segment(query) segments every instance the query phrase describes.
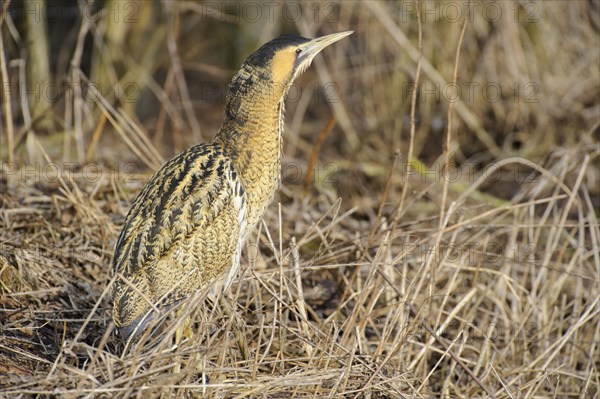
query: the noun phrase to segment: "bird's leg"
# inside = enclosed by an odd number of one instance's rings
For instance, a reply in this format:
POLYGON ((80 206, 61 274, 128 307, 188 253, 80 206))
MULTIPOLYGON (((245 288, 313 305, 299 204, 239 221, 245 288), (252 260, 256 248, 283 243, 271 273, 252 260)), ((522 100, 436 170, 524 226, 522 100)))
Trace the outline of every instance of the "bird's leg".
MULTIPOLYGON (((226 320, 230 320, 229 327, 234 334, 236 343, 244 359, 249 359, 250 355, 250 349, 243 335, 238 313, 231 301, 228 297, 221 292, 209 292, 207 301, 212 303, 213 306, 220 305, 224 316, 226 320)), ((182 364, 187 364, 194 367, 197 375, 200 376, 199 381, 209 381, 205 371, 205 365, 203 360, 198 352, 192 351, 187 359, 183 359, 180 355, 175 358, 175 364, 172 370, 175 374, 181 372, 182 364)), ((193 323, 191 317, 187 316, 186 318, 176 330, 174 338, 174 343, 178 348, 185 342, 194 342, 194 334, 193 323)), ((177 313, 176 318, 183 317, 181 309, 177 313)))
POLYGON ((250 357, 250 350, 244 337, 242 331, 236 310, 232 308, 230 300, 223 295, 219 295, 219 302, 223 308, 225 314, 232 322, 232 326, 236 339, 237 344, 243 358, 246 360, 250 357))
MULTIPOLYGON (((193 331, 191 325, 191 319, 188 315, 185 320, 177 329, 175 332, 174 344, 179 348, 182 341, 186 337, 189 341, 193 336, 193 331)), ((173 373, 179 373, 181 370, 181 366, 182 360, 180 356, 175 357, 176 364, 173 368, 173 373)), ((181 310, 178 310, 176 318, 181 317, 181 310)))
MULTIPOLYGON (((182 356, 175 356, 175 364, 172 369, 173 373, 181 373, 182 363, 194 365, 195 371, 200 377, 203 384, 207 382, 208 378, 204 372, 204 364, 198 352, 192 351, 187 360, 184 360, 182 356)), ((193 322, 191 316, 187 316, 180 326, 175 330, 174 343, 178 349, 182 343, 186 341, 191 344, 193 342, 194 336, 193 322)), ((200 393, 191 391, 192 396, 197 397, 202 397, 200 393)), ((182 317, 183 310, 178 310, 177 313, 176 318, 182 317)))
MULTIPOLYGON (((200 378, 201 384, 204 385, 208 382, 208 378, 204 371, 205 370, 204 363, 200 357, 199 352, 193 350, 190 354, 188 362, 194 366, 196 373, 200 378)), ((180 341, 182 336, 183 337, 187 338, 188 342, 193 342, 194 333, 192 325, 191 317, 188 316, 185 321, 183 325, 176 331, 176 340, 178 332, 180 335, 180 341)), ((192 397, 200 399, 205 397, 205 390, 204 386, 201 392, 190 390, 192 397)))

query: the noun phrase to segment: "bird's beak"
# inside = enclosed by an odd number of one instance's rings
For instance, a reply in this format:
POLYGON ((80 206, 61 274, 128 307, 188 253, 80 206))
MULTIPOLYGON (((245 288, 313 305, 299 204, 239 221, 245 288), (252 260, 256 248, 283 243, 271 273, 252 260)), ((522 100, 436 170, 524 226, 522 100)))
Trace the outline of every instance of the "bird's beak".
POLYGON ((298 61, 302 64, 307 60, 311 60, 321 51, 326 47, 332 44, 353 33, 355 31, 346 31, 328 35, 313 39, 307 42, 300 46, 302 50, 298 61))

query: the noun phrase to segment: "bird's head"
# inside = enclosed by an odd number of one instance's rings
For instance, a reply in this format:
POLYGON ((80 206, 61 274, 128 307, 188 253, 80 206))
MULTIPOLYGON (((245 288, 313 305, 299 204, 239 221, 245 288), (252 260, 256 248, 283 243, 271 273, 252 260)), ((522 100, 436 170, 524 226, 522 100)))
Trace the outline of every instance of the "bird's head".
POLYGON ((353 31, 346 31, 328 35, 313 39, 306 38, 288 34, 282 35, 268 42, 262 46, 245 60, 245 65, 253 68, 260 69, 269 74, 273 86, 286 88, 293 83, 296 77, 306 70, 310 65, 315 56, 326 47, 335 42, 353 33, 353 31))
MULTIPOLYGON (((353 33, 353 31, 346 31, 311 39, 288 34, 280 36, 266 43, 248 57, 239 71, 234 77, 228 89, 225 110, 225 124, 232 123, 238 125, 246 123, 249 117, 264 117, 264 109, 268 109, 271 104, 281 103, 291 85, 300 74, 307 69, 316 55, 327 46, 353 33), (261 106, 262 111, 252 111, 261 106)), ((283 106, 271 108, 282 118, 283 106)))

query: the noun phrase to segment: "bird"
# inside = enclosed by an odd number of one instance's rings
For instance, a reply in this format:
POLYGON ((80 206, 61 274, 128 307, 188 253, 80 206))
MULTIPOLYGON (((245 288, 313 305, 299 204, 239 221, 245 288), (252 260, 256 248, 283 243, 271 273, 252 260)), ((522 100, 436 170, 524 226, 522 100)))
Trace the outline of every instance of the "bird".
POLYGON ((281 184, 282 135, 284 128, 284 99, 294 80, 308 68, 316 55, 329 45, 353 33, 346 31, 311 39, 289 34, 284 34, 264 44, 245 60, 227 89, 223 124, 211 141, 194 145, 170 159, 150 179, 133 202, 115 247, 113 262, 114 280, 112 316, 120 336, 125 341, 133 339, 148 326, 150 321, 182 300, 214 283, 220 282, 223 292, 229 288, 239 268, 242 249, 249 234, 261 219, 281 184))

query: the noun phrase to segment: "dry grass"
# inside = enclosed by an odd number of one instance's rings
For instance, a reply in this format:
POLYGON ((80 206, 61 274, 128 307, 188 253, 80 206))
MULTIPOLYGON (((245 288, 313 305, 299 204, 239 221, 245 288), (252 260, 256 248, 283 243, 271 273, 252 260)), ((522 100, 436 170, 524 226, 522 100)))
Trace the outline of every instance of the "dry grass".
MULTIPOLYGON (((73 49, 90 31, 107 74, 124 82, 134 78, 144 88, 137 104, 100 97, 79 103, 72 97, 51 104, 59 129, 44 132, 27 119, 17 93, 3 109, 3 126, 10 126, 14 151, 0 149, 4 162, 0 166, 0 397, 136 397, 311 398, 490 397, 502 398, 597 397, 600 393, 600 146, 598 142, 600 59, 598 52, 598 10, 593 2, 554 2, 537 6, 537 23, 501 19, 492 23, 475 13, 457 53, 463 21, 417 24, 414 15, 400 12, 397 3, 340 3, 338 23, 322 28, 322 33, 354 28, 358 33, 323 56, 301 84, 335 82, 336 96, 330 105, 310 89, 289 103, 283 188, 245 249, 239 277, 227 293, 216 299, 201 293, 183 303, 155 333, 126 348, 114 334, 110 315, 111 263, 114 245, 131 201, 154 170, 175 151, 211 134, 222 112, 192 90, 204 81, 194 70, 225 81, 231 74, 193 63, 212 51, 208 44, 199 45, 178 32, 196 27, 202 34, 220 24, 198 27, 199 3, 185 3, 164 12, 178 17, 151 33, 144 62, 104 43, 106 19, 82 25, 73 37, 73 49), (404 96, 404 89, 418 74, 423 85, 452 80, 456 68, 458 82, 496 83, 504 88, 537 84, 537 102, 514 101, 512 94, 492 102, 481 95, 454 104, 450 119, 446 98, 404 96), (189 316, 193 321, 194 337, 174 346, 173 332, 189 316), (313 187, 305 194, 306 164, 314 165, 313 187), (198 359, 208 379, 199 376, 194 359, 198 359), (182 89, 182 70, 186 71, 188 91, 182 89), (181 60, 162 59, 179 51, 181 60), (334 114, 337 125, 323 129, 334 114), (438 165, 455 165, 448 174, 438 165), (319 148, 312 148, 320 130, 319 148)), ((20 46, 3 23, 4 74, 19 82, 11 48, 20 46)), ((318 34, 308 20, 297 20, 297 29, 307 36, 318 34)), ((86 74, 72 61, 66 74, 86 82, 86 74)), ((512 3, 499 3, 508 16, 512 3)))

